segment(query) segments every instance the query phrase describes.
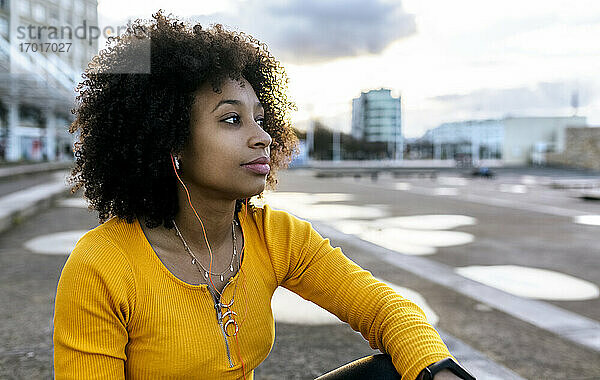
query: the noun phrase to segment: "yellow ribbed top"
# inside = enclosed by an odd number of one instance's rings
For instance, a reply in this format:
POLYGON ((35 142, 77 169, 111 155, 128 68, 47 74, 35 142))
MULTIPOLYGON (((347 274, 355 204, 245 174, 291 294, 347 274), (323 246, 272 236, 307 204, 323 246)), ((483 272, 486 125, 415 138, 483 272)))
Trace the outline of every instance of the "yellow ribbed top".
POLYGON ((268 356, 274 340, 275 330, 270 299, 278 286, 283 286, 327 309, 364 336, 371 346, 391 355, 395 366, 405 379, 415 379, 418 373, 429 364, 451 356, 435 329, 428 323, 422 310, 351 261, 312 228, 311 223, 265 205, 253 214, 241 212, 240 217, 245 245, 241 270, 224 290, 223 300, 229 300, 236 291, 234 309, 241 325, 237 338, 227 338, 232 365, 228 358, 224 335, 217 321, 214 304, 206 285, 190 285, 177 278, 164 266, 148 242, 138 221, 130 224, 116 216, 89 231, 79 239, 62 272, 57 290, 54 321, 54 367, 56 379, 242 379, 242 359, 247 379, 252 379, 253 370, 268 356))

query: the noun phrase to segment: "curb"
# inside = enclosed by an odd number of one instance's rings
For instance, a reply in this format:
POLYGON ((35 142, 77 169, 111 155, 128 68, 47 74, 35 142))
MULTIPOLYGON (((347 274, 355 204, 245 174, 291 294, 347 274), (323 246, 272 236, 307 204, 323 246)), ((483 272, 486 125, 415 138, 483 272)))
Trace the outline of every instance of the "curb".
POLYGON ((29 164, 18 165, 16 166, 0 167, 0 180, 4 180, 9 179, 23 175, 33 174, 58 170, 69 169, 74 166, 74 161, 67 160, 65 161, 58 161, 29 164))
POLYGON ((50 207, 55 200, 63 197, 69 194, 68 190, 69 188, 66 182, 66 173, 60 172, 56 175, 60 174, 61 179, 51 182, 26 189, 21 191, 15 192, 0 198, 0 234, 21 223, 29 217, 37 213, 50 207))

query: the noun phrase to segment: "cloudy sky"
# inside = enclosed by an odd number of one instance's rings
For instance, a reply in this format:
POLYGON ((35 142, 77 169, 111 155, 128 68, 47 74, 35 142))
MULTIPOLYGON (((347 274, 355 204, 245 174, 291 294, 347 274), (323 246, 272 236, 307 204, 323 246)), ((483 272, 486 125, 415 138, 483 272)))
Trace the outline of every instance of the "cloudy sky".
POLYGON ((231 29, 247 32, 267 44, 274 56, 281 60, 290 78, 290 95, 299 107, 292 117, 298 128, 305 128, 309 117, 318 117, 331 127, 346 131, 350 130, 351 99, 370 89, 389 88, 395 96, 402 95, 404 132, 407 137, 416 137, 443 122, 471 119, 499 118, 505 116, 571 116, 575 110, 571 107, 574 92, 578 94, 578 115, 586 116, 589 125, 600 126, 600 36, 600 1, 596 0, 328 0, 223 0, 219 1, 153 0, 98 0, 100 25, 125 25, 128 19, 148 18, 160 8, 187 20, 205 25, 218 22, 231 29))

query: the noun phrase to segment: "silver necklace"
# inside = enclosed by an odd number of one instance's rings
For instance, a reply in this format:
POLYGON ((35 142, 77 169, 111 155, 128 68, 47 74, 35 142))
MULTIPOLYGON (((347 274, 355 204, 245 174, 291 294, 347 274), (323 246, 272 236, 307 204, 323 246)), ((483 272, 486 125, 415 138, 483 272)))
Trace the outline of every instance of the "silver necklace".
MULTIPOLYGON (((224 304, 220 301, 221 294, 215 289, 212 288, 209 281, 209 287, 213 296, 213 301, 215 302, 216 316, 222 331, 227 337, 236 336, 239 330, 239 326, 235 318, 237 315, 231 308, 234 302, 238 283, 236 283, 230 303, 224 304), (229 333, 228 326, 233 325, 234 329, 233 333, 229 333), (216 293, 220 294, 217 298, 216 293)), ((207 270, 199 261, 186 243, 173 218, 173 223, 175 227, 177 234, 182 241, 186 250, 192 258, 192 264, 196 265, 197 269, 202 272, 204 272, 204 277, 208 279, 211 276, 219 276, 221 281, 225 280, 223 276, 227 271, 227 269, 220 273, 214 273, 207 270)), ((233 251, 232 258, 228 269, 230 272, 234 272, 233 263, 237 253, 235 227, 239 223, 234 218, 232 225, 233 251)), ((226 339, 225 341, 229 357, 229 347, 226 339)))
POLYGON ((235 227, 239 223, 234 219, 232 225, 233 252, 230 263, 228 268, 219 273, 211 272, 204 267, 197 258, 188 245, 179 230, 176 224, 174 219, 172 219, 177 234, 182 241, 186 250, 191 257, 191 264, 196 265, 199 271, 203 272, 205 278, 207 279, 214 276, 218 276, 222 282, 224 279, 224 275, 227 271, 234 272, 234 268, 233 265, 237 254, 236 241, 235 227))

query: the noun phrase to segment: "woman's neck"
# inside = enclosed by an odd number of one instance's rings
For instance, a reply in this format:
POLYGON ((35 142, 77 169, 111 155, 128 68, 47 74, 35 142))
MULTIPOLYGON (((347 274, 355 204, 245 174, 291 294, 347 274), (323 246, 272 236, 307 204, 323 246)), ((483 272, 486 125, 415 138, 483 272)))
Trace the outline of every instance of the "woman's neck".
POLYGON ((199 254, 208 254, 208 248, 204 236, 202 226, 203 224, 206 237, 210 245, 212 251, 218 250, 222 247, 231 245, 231 234, 235 211, 235 201, 216 199, 211 199, 195 194, 192 199, 193 210, 188 201, 187 195, 184 190, 178 194, 179 204, 179 211, 175 218, 175 222, 179 230, 193 250, 199 254), (202 220, 202 225, 196 216, 196 215, 202 220))

